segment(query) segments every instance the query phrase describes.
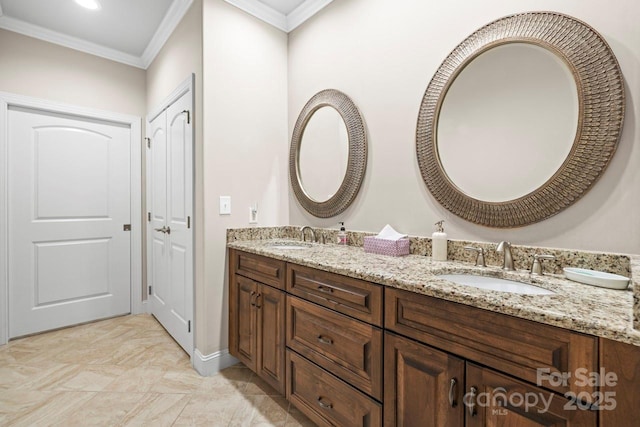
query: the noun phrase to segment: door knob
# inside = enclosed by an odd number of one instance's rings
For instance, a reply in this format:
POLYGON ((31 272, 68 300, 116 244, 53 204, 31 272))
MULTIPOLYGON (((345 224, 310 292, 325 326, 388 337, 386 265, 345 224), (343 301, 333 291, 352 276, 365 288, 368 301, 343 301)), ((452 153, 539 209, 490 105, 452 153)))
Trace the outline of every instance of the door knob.
POLYGON ((171 230, 170 231, 170 227, 166 227, 164 226, 161 228, 155 228, 154 230, 158 232, 161 232, 166 234, 170 234, 171 230))

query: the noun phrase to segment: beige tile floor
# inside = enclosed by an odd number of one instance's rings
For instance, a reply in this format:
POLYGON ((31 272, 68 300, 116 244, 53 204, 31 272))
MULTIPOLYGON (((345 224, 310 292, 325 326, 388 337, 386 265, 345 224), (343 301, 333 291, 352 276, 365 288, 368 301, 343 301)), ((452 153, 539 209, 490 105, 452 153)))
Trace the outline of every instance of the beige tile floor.
POLYGON ((241 364, 227 369, 212 377, 201 377, 191 367, 188 357, 152 316, 146 315, 120 317, 15 340, 0 348, 0 426, 268 426, 314 426, 311 422, 252 372, 241 364))

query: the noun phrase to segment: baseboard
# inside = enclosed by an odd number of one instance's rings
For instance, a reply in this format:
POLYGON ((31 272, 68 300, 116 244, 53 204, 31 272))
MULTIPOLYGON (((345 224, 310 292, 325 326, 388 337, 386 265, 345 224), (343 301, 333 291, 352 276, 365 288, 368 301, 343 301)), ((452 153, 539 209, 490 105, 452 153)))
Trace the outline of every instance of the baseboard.
POLYGON ((239 360, 229 354, 228 348, 205 356, 197 349, 195 349, 193 357, 193 366, 198 373, 203 376, 211 376, 226 368, 239 363, 239 360))

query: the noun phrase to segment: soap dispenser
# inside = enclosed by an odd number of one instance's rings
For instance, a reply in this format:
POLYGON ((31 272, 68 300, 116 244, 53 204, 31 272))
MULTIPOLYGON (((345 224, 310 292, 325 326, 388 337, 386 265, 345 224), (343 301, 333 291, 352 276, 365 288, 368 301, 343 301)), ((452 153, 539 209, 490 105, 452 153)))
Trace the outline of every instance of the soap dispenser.
POLYGON ((339 222, 339 224, 341 224, 340 230, 337 235, 337 243, 340 245, 347 245, 347 234, 344 226, 344 222, 339 222))
POLYGON ((444 231, 444 226, 443 228, 444 219, 435 223, 436 227, 436 231, 432 235, 432 259, 438 261, 447 261, 448 244, 447 235, 444 231))

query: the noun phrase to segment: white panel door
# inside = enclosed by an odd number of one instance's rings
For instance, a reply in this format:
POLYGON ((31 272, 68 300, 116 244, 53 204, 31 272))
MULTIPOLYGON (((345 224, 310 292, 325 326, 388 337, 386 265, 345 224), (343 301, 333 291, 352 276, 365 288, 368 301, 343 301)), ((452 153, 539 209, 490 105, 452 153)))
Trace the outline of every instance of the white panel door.
POLYGON ((16 107, 8 111, 9 191, 9 337, 15 337, 112 316, 129 313, 131 304, 130 259, 130 232, 123 230, 123 224, 130 224, 130 156, 131 132, 128 126, 16 107))
POLYGON ((151 146, 149 151, 149 201, 151 217, 149 232, 149 244, 152 249, 149 254, 150 273, 148 277, 152 291, 149 297, 152 313, 190 356, 193 349, 193 334, 191 322, 193 315, 193 231, 191 221, 192 215, 193 169, 192 127, 189 120, 192 101, 191 92, 187 92, 150 123, 151 146))

